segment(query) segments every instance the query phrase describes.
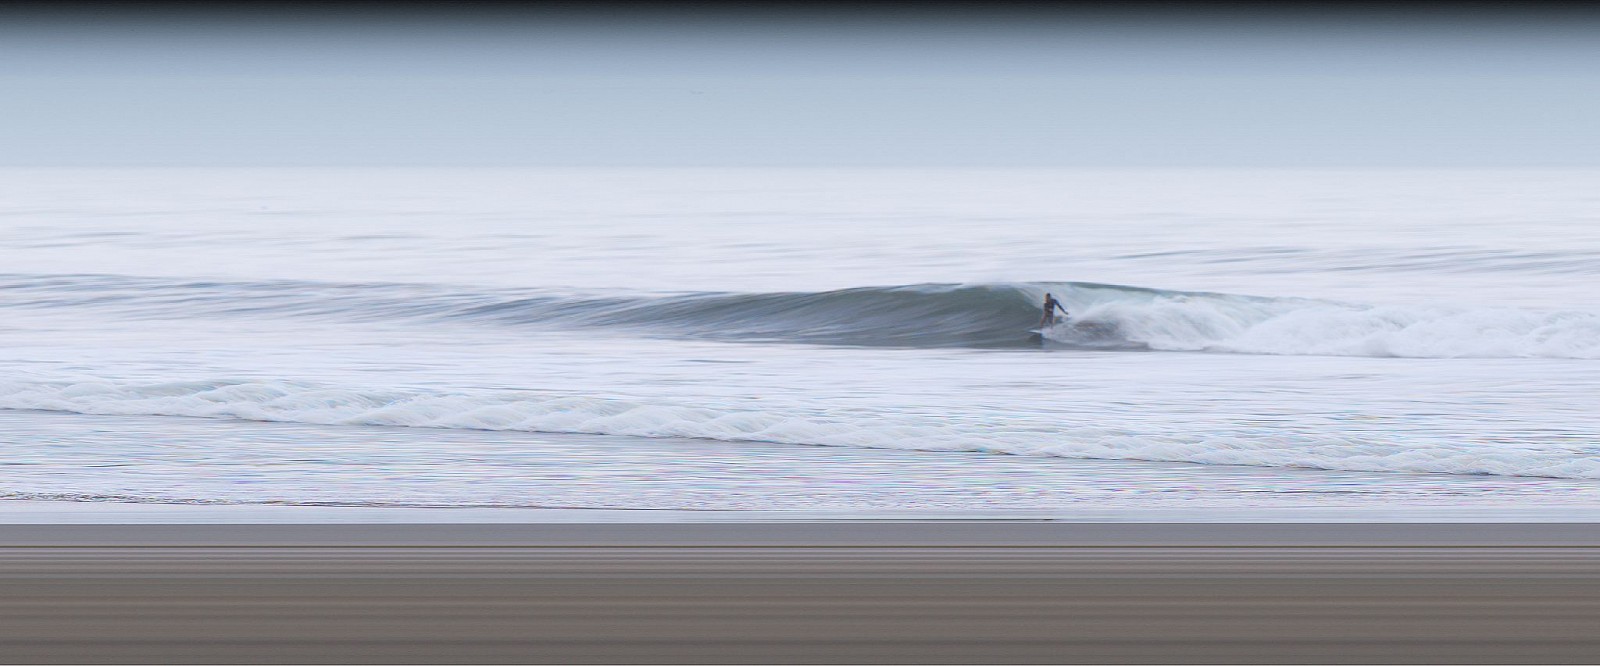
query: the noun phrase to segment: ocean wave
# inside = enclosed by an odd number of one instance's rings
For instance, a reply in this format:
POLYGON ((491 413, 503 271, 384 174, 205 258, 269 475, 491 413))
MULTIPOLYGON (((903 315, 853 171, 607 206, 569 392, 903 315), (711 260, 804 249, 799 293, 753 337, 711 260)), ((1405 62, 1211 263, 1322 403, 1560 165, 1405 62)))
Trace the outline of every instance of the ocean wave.
POLYGON ((90 414, 200 417, 329 425, 353 425, 569 433, 785 443, 802 445, 936 451, 958 451, 1085 459, 1126 460, 1359 471, 1600 479, 1600 461, 1591 448, 1565 441, 1507 447, 1501 442, 1474 442, 1460 437, 1412 438, 1373 437, 1282 428, 1236 428, 1204 432, 1145 432, 1113 424, 1075 423, 1011 414, 969 419, 942 419, 890 410, 844 411, 780 407, 746 408, 692 404, 677 401, 522 391, 447 392, 416 389, 369 389, 280 381, 229 381, 153 383, 118 381, 0 381, 0 409, 42 410, 90 414))
POLYGON ((352 284, 300 281, 222 282, 98 275, 44 276, 0 276, 0 308, 95 309, 138 318, 258 317, 356 321, 401 321, 539 329, 602 329, 625 334, 717 340, 863 346, 998 348, 1023 347, 1434 358, 1600 358, 1600 312, 1481 308, 1434 305, 1372 305, 1303 298, 1271 298, 1078 282, 907 285, 810 292, 699 292, 604 294, 571 290, 484 290, 427 284, 352 284), (1053 291, 1073 314, 1069 321, 1034 335, 1044 293, 1053 291))
POLYGON ((1539 358, 1600 359, 1600 314, 1580 311, 1547 311, 1501 307, 1479 308, 1432 305, 1368 305, 1299 298, 1265 298, 1219 294, 1134 289, 1094 286, 1067 288, 1063 299, 1076 315, 1073 320, 1045 331, 1046 338, 1073 347, 1100 343, 1135 344, 1152 350, 1285 355, 1312 355, 1415 358, 1539 358))

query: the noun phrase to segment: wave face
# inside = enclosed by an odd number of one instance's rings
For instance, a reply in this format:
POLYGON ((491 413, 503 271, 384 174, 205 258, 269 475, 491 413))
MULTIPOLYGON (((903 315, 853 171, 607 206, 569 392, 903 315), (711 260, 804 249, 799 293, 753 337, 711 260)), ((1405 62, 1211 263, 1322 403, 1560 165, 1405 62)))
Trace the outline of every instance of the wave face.
POLYGON ((351 284, 295 281, 217 282, 93 275, 55 276, 0 276, 0 308, 100 310, 137 318, 212 317, 316 318, 321 320, 430 322, 532 329, 601 329, 628 334, 715 340, 863 346, 1000 348, 1038 346, 1065 348, 1423 358, 1600 358, 1600 314, 1591 312, 1405 305, 1368 305, 1299 298, 1271 298, 1072 282, 961 285, 937 284, 855 288, 821 292, 605 294, 547 290, 481 290, 426 284, 351 284), (1044 330, 1042 339, 1031 336, 1044 292, 1054 292, 1073 314, 1069 322, 1044 330))
POLYGON ((147 383, 122 381, 0 381, 0 409, 26 409, 91 414, 201 417, 327 425, 356 425, 619 435, 655 438, 684 438, 925 451, 958 451, 1101 460, 1125 460, 1361 471, 1600 479, 1600 460, 1589 441, 1561 440, 1511 447, 1485 438, 1395 436, 1248 427, 1192 432, 1161 432, 1011 416, 975 422, 892 410, 811 410, 793 407, 741 408, 682 403, 671 400, 588 396, 539 391, 436 391, 421 389, 368 389, 285 381, 222 381, 147 383))

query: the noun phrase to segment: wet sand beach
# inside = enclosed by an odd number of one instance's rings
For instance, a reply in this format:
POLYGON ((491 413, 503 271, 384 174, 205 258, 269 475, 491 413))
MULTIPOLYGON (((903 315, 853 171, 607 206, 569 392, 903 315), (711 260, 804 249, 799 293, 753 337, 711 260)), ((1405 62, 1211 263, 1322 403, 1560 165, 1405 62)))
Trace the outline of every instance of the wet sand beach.
POLYGON ((1211 662, 1592 663, 1600 645, 1600 530, 1589 524, 1375 524, 749 523, 745 524, 211 525, 0 525, 0 661, 7 663, 611 663, 973 663, 1207 663, 1211 662))

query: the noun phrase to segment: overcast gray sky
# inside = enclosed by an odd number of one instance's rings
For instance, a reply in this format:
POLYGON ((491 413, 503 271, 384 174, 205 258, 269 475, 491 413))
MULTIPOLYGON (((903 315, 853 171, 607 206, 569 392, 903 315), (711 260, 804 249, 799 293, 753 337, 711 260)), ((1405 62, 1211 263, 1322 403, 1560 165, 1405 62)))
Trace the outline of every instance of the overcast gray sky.
POLYGON ((618 11, 580 15, 422 16, 161 15, 88 18, 84 15, 10 16, 0 22, 0 165, 130 165, 931 166, 1600 166, 1600 25, 1586 16, 1480 18, 1311 14, 1286 17, 1056 14, 770 15, 737 17, 618 11))

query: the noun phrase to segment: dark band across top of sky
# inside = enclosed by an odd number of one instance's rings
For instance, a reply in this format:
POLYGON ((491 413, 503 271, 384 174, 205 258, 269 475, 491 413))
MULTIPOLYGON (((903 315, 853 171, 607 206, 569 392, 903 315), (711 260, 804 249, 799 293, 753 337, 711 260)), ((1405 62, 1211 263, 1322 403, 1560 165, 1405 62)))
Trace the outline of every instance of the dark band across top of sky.
POLYGON ((1327 5, 1289 10, 1246 4, 1183 6, 1155 3, 1064 9, 1028 5, 930 4, 909 12, 892 5, 773 5, 759 11, 719 5, 547 5, 531 8, 494 4, 256 4, 223 11, 178 4, 12 5, 0 18, 0 163, 15 166, 347 166, 1398 167, 1600 167, 1600 23, 1594 13, 1569 5, 1327 5))

